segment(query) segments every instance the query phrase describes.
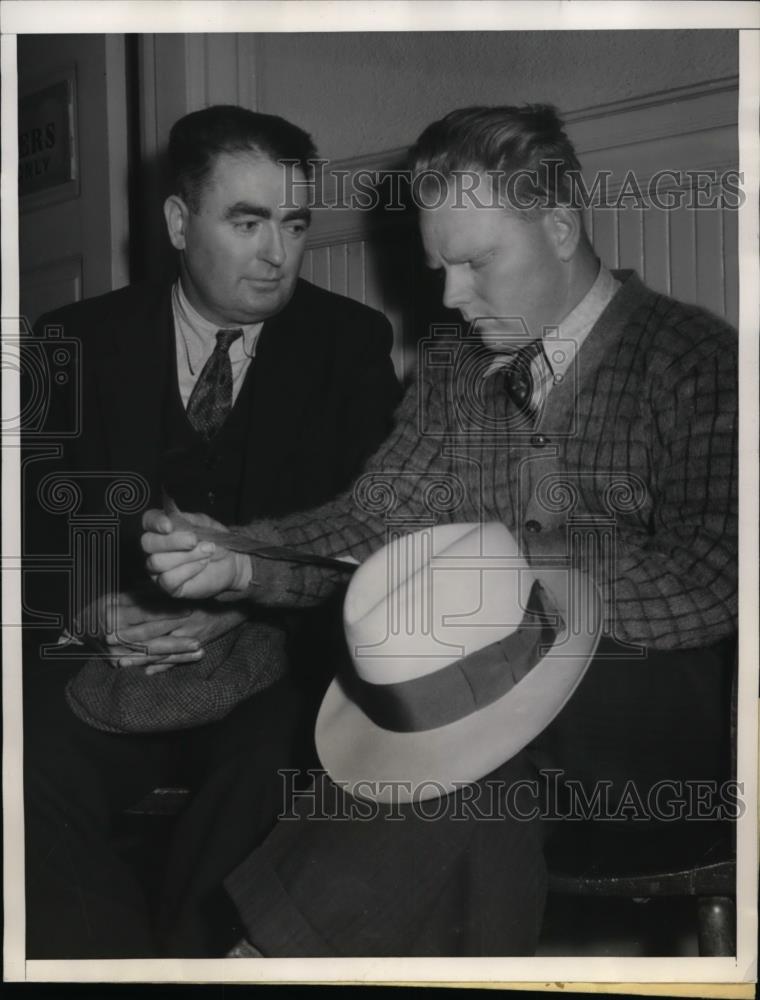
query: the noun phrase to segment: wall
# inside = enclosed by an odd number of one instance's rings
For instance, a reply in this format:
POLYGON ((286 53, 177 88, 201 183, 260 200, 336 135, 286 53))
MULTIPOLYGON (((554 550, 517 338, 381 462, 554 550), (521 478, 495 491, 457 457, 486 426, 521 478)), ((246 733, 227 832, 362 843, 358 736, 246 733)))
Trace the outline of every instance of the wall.
POLYGON ((76 74, 75 131, 78 148, 78 186, 61 200, 42 197, 21 204, 19 223, 20 283, 22 310, 31 323, 44 311, 73 300, 97 295, 128 283, 128 176, 125 44, 122 35, 27 35, 18 38, 18 77, 19 95, 35 90, 40 82, 54 80, 59 72, 74 65, 76 74))
POLYGON ((355 157, 409 144, 427 123, 453 108, 474 103, 517 103, 549 100, 565 112, 739 73, 737 31, 666 31, 530 32, 265 34, 247 37, 255 66, 255 91, 259 110, 280 114, 313 132, 322 155, 331 158, 355 157))
MULTIPOLYGON (((736 134, 738 39, 736 31, 680 31, 327 34, 260 34, 154 35, 141 37, 141 108, 143 153, 146 167, 156 162, 166 141, 170 124, 182 113, 217 102, 233 102, 285 116, 311 130, 332 167, 383 169, 436 116, 465 103, 544 100, 556 103, 567 117, 569 130, 588 172, 611 169, 619 177, 632 168, 644 184, 658 168, 723 170, 737 166, 736 134)), ((611 266, 634 267, 652 287, 701 304, 737 322, 736 212, 695 212, 688 208, 666 213, 629 208, 621 212, 595 211, 587 221, 601 256, 611 266)), ((431 299, 420 291, 423 281, 411 226, 380 234, 369 213, 317 212, 302 273, 313 281, 383 309, 397 333, 395 359, 400 375, 412 366, 421 323, 427 321, 431 299)), ((158 176, 147 170, 142 217, 148 221, 144 245, 145 273, 156 275, 172 261, 160 212, 158 176)))
POLYGON ((552 101, 565 113, 737 75, 738 71, 738 32, 682 30, 674 31, 365 33, 144 35, 140 39, 140 99, 143 163, 139 213, 146 230, 140 236, 144 274, 156 274, 170 266, 171 257, 160 212, 160 180, 155 166, 173 121, 182 114, 212 103, 233 102, 285 116, 312 131, 323 155, 332 159, 356 158, 406 146, 433 117, 466 103, 552 101))

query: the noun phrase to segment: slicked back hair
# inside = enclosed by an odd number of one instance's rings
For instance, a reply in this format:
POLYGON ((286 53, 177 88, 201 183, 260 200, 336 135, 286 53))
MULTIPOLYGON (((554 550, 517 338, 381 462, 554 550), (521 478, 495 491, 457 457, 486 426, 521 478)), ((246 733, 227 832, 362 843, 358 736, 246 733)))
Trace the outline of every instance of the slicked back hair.
POLYGON ((574 206, 574 176, 580 176, 580 163, 556 109, 547 103, 519 106, 475 106, 455 110, 426 128, 410 151, 412 177, 425 181, 422 175, 434 173, 450 179, 459 172, 474 172, 490 175, 501 199, 509 192, 518 197, 517 207, 531 203, 546 207, 558 204, 574 206), (519 182, 512 185, 510 178, 519 182))
POLYGON ((180 196, 192 211, 198 211, 203 187, 207 182, 219 155, 225 153, 252 152, 275 162, 282 160, 295 161, 307 178, 311 175, 310 161, 316 159, 317 151, 311 136, 303 130, 278 116, 259 113, 235 105, 215 105, 189 114, 176 121, 170 132, 168 152, 171 192, 180 196))

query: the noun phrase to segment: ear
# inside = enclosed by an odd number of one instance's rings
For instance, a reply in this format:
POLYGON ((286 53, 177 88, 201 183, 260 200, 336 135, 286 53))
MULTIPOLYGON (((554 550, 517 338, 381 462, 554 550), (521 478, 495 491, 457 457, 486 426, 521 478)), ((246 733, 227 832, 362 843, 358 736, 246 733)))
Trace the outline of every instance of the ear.
POLYGON ((173 247, 178 250, 184 250, 186 243, 186 235, 189 211, 184 201, 177 195, 169 195, 164 204, 164 214, 168 235, 173 247))
POLYGON ((547 215, 550 237, 554 246, 558 259, 564 262, 569 262, 575 254, 582 234, 582 222, 579 212, 564 206, 556 206, 548 211, 547 215))

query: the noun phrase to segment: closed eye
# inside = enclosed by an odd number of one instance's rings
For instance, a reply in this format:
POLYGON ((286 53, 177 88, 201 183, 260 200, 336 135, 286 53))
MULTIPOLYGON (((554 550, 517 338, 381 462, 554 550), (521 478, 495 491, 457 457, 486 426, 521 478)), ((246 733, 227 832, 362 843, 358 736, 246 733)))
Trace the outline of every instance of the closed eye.
POLYGON ((491 251, 469 262, 471 269, 477 270, 487 265, 493 257, 495 251, 491 251))

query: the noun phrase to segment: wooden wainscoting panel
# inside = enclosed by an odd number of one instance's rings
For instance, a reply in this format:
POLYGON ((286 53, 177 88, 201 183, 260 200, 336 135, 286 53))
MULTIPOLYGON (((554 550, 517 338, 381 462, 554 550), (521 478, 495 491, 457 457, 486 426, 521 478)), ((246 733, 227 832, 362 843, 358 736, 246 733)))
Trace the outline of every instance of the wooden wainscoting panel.
POLYGON ((618 212, 613 209, 597 208, 591 213, 593 234, 589 234, 600 259, 609 267, 614 268, 618 267, 618 228, 617 221, 618 212))
POLYGON ((644 271, 641 276, 646 284, 652 289, 667 294, 671 293, 672 280, 669 250, 669 213, 653 209, 641 209, 643 232, 643 255, 644 271))
POLYGON ((644 272, 644 249, 643 216, 642 210, 633 208, 623 212, 618 213, 618 257, 619 267, 625 269, 633 269, 641 276, 644 272))
POLYGON ((739 294, 738 233, 738 212, 726 210, 722 213, 723 227, 723 251, 722 256, 725 268, 725 275, 723 286, 724 307, 721 313, 731 324, 738 327, 739 319, 739 294))
POLYGON ((669 224, 671 251, 670 257, 672 276, 672 295, 687 302, 698 302, 696 248, 696 210, 680 206, 666 214, 669 224))
POLYGON ((355 240, 346 244, 347 277, 347 294, 361 302, 366 302, 366 280, 365 271, 367 263, 366 242, 362 240, 355 240))

